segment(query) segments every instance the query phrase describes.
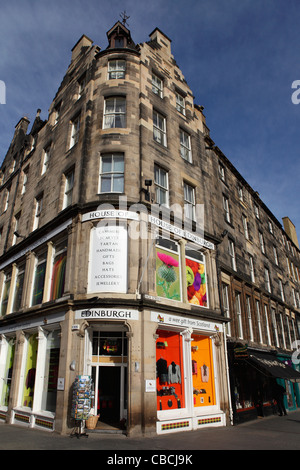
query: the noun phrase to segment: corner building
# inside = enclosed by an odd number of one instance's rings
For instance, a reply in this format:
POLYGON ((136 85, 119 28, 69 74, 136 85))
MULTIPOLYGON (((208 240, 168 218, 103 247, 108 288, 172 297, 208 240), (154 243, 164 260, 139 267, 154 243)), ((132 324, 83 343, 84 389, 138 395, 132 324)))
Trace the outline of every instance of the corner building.
POLYGON ((69 434, 75 425, 71 413, 72 387, 77 375, 91 375, 96 393, 91 412, 99 415, 98 428, 123 428, 129 435, 152 432, 163 433, 226 425, 231 420, 226 344, 226 317, 221 314, 217 273, 216 254, 220 237, 214 228, 211 202, 214 161, 206 151, 208 132, 201 106, 194 104, 192 94, 171 52, 171 40, 157 28, 153 31, 148 42, 136 46, 126 25, 118 21, 107 33, 108 47, 102 50, 87 37, 82 36, 72 50, 71 62, 49 110, 48 120, 42 121, 39 109, 30 130, 27 117, 20 120, 1 168, 0 319, 0 419, 6 422, 69 434))

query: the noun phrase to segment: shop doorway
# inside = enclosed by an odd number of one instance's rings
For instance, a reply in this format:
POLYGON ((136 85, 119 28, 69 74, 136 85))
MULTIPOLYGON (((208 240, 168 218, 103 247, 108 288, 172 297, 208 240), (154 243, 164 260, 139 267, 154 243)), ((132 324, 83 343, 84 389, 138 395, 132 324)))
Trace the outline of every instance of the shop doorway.
POLYGON ((94 414, 100 415, 97 426, 97 428, 108 429, 113 428, 122 429, 126 429, 127 411, 127 339, 125 331, 108 329, 104 329, 98 330, 94 330, 92 336, 92 368, 91 372, 95 391, 94 414))

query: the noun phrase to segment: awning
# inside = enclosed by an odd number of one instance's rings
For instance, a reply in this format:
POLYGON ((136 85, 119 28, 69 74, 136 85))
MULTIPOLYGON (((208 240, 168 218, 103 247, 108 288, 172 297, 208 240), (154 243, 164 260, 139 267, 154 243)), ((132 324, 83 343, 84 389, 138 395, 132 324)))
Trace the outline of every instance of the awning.
POLYGON ((274 377, 292 381, 295 382, 300 382, 300 373, 294 369, 290 366, 281 361, 274 356, 266 353, 257 352, 249 351, 248 349, 249 356, 249 360, 258 366, 259 366, 269 373, 270 375, 274 377))

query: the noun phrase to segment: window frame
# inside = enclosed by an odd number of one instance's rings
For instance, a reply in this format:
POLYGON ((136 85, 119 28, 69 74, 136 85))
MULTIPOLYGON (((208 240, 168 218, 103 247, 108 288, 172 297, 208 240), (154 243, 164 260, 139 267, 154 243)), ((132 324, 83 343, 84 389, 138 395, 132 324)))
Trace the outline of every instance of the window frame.
POLYGON ((107 72, 108 80, 121 79, 125 79, 126 69, 126 60, 122 59, 112 59, 108 61, 107 72), (113 71, 111 68, 112 63, 116 63, 116 67, 113 71), (124 65, 122 66, 124 67, 120 67, 120 64, 124 65), (114 74, 117 76, 112 76, 114 74))
POLYGON ((155 196, 155 200, 157 204, 162 205, 166 207, 169 207, 169 184, 168 171, 158 165, 154 165, 154 176, 155 196), (165 173, 164 174, 166 181, 166 186, 161 185, 161 173, 165 173), (161 203, 161 199, 160 195, 165 193, 166 197, 166 202, 161 203), (158 175, 158 181, 156 178, 157 173, 158 175), (159 193, 159 198, 158 196, 159 193))
POLYGON ((192 156, 191 141, 191 135, 182 129, 180 129, 180 154, 182 159, 190 163, 192 163, 192 156))
POLYGON ((116 193, 120 194, 124 193, 125 183, 125 156, 123 152, 113 152, 111 153, 105 153, 100 156, 100 164, 99 185, 99 189, 98 187, 99 194, 103 194, 116 193), (122 158, 123 167, 123 171, 114 171, 114 157, 122 158), (102 183, 103 179, 109 179, 107 178, 103 178, 104 175, 109 176, 110 174, 110 191, 102 191, 102 183), (111 170, 103 173, 103 160, 106 158, 111 158, 111 170), (114 190, 114 181, 118 178, 122 177, 122 191, 118 191, 114 190))
POLYGON ((154 109, 153 112, 153 137, 154 141, 161 145, 162 145, 167 148, 167 140, 166 121, 166 117, 154 109))
POLYGON ((126 128, 126 97, 121 95, 117 95, 115 96, 108 96, 104 98, 103 122, 103 129, 116 129, 120 128, 121 129, 126 128), (112 111, 107 111, 108 106, 107 106, 109 102, 113 103, 112 111), (121 111, 117 109, 121 106, 120 105, 117 100, 120 100, 121 105, 124 110, 121 111), (119 119, 121 125, 115 125, 119 119), (108 124, 110 120, 113 125, 108 124))
POLYGON ((188 182, 184 181, 184 212, 185 218, 190 219, 188 220, 196 221, 196 204, 195 187, 189 184, 188 182), (189 194, 187 194, 186 189, 189 191, 191 190, 191 194, 192 198, 190 201, 188 198, 189 194), (191 213, 190 215, 190 211, 191 209, 191 213))

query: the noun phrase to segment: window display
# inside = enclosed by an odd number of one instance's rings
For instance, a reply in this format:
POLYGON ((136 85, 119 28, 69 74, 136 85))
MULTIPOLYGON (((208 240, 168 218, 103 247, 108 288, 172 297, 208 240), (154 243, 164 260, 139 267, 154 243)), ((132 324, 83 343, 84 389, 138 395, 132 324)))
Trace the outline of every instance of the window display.
POLYGON ((3 406, 8 406, 12 376, 15 350, 15 339, 13 338, 8 341, 7 346, 7 352, 4 372, 3 383, 3 387, 1 392, 1 396, 0 405, 3 406))
POLYGON ((33 334, 28 338, 27 343, 27 351, 25 368, 23 392, 21 405, 27 407, 32 408, 34 395, 34 390, 36 370, 37 353, 38 345, 37 334, 33 334))
POLYGON ((205 258, 203 254, 194 250, 187 249, 186 250, 186 274, 187 288, 188 302, 192 304, 201 306, 208 307, 207 288, 206 279, 205 258))
POLYGON ((65 277, 65 273, 67 257, 67 253, 66 242, 63 242, 55 247, 55 256, 53 264, 50 299, 53 300, 57 299, 63 296, 64 290, 65 277))
POLYGON ((180 269, 178 245, 174 242, 172 240, 164 239, 160 237, 156 247, 156 291, 158 296, 173 300, 181 301, 181 292, 180 269))
POLYGON ((191 350, 192 364, 193 388, 193 402, 195 407, 202 406, 211 406, 216 404, 215 396, 214 375, 213 369, 212 346, 210 338, 205 336, 192 334, 191 350))
POLYGON ((157 402, 157 410, 163 410, 176 409, 185 407, 184 396, 184 390, 182 368, 183 363, 182 352, 182 338, 179 333, 165 330, 158 330, 157 333, 159 337, 156 342, 156 350, 157 402))
POLYGON ((44 379, 42 395, 42 410, 50 411, 51 412, 55 412, 56 406, 57 389, 58 373, 59 362, 60 346, 60 330, 56 330, 49 333, 47 337, 47 342, 46 351, 44 379))

